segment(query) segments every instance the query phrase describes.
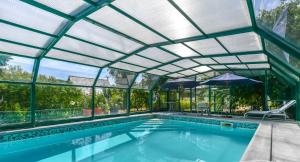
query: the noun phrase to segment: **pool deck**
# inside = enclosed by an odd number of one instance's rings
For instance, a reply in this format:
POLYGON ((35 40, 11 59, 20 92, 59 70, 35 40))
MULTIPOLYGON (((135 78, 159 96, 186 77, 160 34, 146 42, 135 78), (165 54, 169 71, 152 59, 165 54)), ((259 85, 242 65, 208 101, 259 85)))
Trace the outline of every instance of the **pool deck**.
MULTIPOLYGON (((260 123, 258 128, 241 159, 241 162, 300 162, 300 127, 295 121, 291 120, 270 120, 262 121, 259 119, 245 119, 241 117, 232 117, 234 118, 229 118, 230 120, 245 121, 260 123)), ((226 119, 228 118, 223 118, 219 116, 202 116, 208 118, 226 119)), ((185 113, 184 116, 195 116, 195 114, 185 113)))

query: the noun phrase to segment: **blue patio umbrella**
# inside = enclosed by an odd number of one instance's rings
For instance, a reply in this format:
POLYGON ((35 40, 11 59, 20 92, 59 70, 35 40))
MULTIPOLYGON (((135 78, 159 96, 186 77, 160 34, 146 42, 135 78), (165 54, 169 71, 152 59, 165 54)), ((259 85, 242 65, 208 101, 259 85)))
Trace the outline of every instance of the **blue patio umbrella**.
POLYGON ((168 81, 164 84, 162 86, 163 89, 171 89, 186 88, 193 88, 199 85, 199 83, 193 80, 184 78, 180 78, 178 79, 173 80, 169 81, 168 81))
POLYGON ((263 82, 252 79, 241 76, 236 75, 234 74, 226 73, 222 75, 221 75, 205 81, 200 83, 200 85, 230 85, 230 86, 234 85, 251 84, 259 84, 263 82))

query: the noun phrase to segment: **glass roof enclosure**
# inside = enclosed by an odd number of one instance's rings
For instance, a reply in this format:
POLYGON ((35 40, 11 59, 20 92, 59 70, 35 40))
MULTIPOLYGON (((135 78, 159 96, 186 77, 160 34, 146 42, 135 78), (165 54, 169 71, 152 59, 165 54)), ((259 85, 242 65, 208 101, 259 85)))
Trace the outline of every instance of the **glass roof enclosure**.
MULTIPOLYGON (((250 76, 264 75, 264 70, 271 71, 277 74, 294 85, 298 84, 300 73, 300 26, 299 16, 300 4, 299 0, 291 0, 285 1, 275 0, 146 0, 34 0, 0 0, 0 70, 6 74, 0 76, 0 82, 10 84, 31 84, 33 87, 38 84, 61 86, 91 87, 94 94, 95 87, 129 89, 139 89, 151 92, 161 79, 189 77, 194 76, 207 79, 221 73, 228 72, 250 76), (9 70, 9 75, 4 72, 9 70)), ((30 102, 35 102, 34 95, 35 87, 30 91, 33 96, 30 102)), ((35 103, 30 106, 35 108, 35 103)))

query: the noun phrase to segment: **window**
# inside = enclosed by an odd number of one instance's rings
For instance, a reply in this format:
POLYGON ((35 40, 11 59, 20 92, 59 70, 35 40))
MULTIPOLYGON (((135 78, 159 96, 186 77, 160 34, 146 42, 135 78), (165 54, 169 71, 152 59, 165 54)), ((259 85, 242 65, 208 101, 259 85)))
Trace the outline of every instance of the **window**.
POLYGON ((299 29, 300 31, 299 22, 299 7, 300 9, 299 1, 297 0, 279 1, 281 0, 252 0, 255 12, 256 20, 258 26, 263 28, 264 29, 271 31, 281 37, 294 44, 299 47, 300 45, 300 40, 299 29))
POLYGON ((182 112, 183 111, 187 111, 189 112, 191 110, 190 107, 191 102, 190 97, 190 89, 183 89, 185 90, 181 91, 181 96, 180 103, 182 112))
POLYGON ((96 86, 107 87, 115 87, 124 88, 128 88, 131 83, 132 83, 136 73, 123 70, 116 69, 110 68, 105 68, 103 69, 102 70, 100 76, 97 82, 96 86))
POLYGON ((293 67, 299 70, 300 70, 300 60, 292 55, 291 55, 280 48, 278 46, 267 40, 265 40, 266 48, 267 51, 279 59, 283 62, 289 64, 293 67))
POLYGON ((130 98, 131 102, 130 111, 131 113, 142 112, 150 111, 149 100, 149 91, 142 89, 132 89, 130 98))
POLYGON ((32 59, 21 57, 6 55, 0 55, 0 80, 20 81, 28 81, 28 82, 32 80, 32 72, 33 68, 34 60, 32 59))
POLYGON ((95 105, 95 116, 107 115, 122 114, 126 113, 127 111, 127 91, 126 89, 108 88, 96 88, 95 105))
POLYGON ((150 87, 151 89, 159 78, 159 76, 150 74, 142 73, 143 74, 139 74, 136 79, 132 87, 132 88, 139 89, 145 89, 150 90, 150 87))
POLYGON ((154 91, 153 94, 153 109, 154 113, 156 111, 168 111, 167 98, 167 91, 164 91, 160 90, 158 91, 154 91))
POLYGON ((3 126, 12 124, 29 123, 30 121, 30 85, 18 84, 0 84, 0 125, 3 126))
POLYGON ((99 70, 98 68, 71 63, 68 62, 58 61, 50 59, 43 59, 40 64, 39 73, 38 77, 37 82, 50 83, 58 83, 67 84, 80 85, 84 85, 91 86, 92 85, 99 70))
POLYGON ((86 117, 90 117, 92 112, 91 107, 92 88, 77 87, 71 86, 60 86, 40 85, 36 86, 36 100, 37 104, 36 115, 36 121, 61 120, 66 119, 70 119, 86 117))

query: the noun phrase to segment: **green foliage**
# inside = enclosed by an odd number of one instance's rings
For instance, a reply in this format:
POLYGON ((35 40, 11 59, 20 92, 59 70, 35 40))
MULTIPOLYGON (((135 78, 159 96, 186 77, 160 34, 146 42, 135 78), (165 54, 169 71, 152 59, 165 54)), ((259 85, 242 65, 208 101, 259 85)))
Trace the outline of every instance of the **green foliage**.
POLYGON ((126 108, 126 90, 122 89, 110 88, 101 88, 99 92, 99 93, 96 94, 95 101, 95 107, 103 110, 106 112, 110 111, 111 112, 116 112, 119 110, 125 110, 126 108))
POLYGON ((138 111, 136 112, 147 110, 149 107, 148 101, 149 97, 149 92, 145 90, 139 89, 132 89, 131 96, 131 107, 133 111, 138 111))
POLYGON ((89 89, 77 88, 73 87, 63 86, 37 86, 36 90, 37 102, 37 109, 39 110, 46 109, 50 109, 79 108, 77 107, 86 108, 90 108, 91 104, 92 103, 90 101, 91 97, 84 94, 84 91, 92 91, 89 89))

